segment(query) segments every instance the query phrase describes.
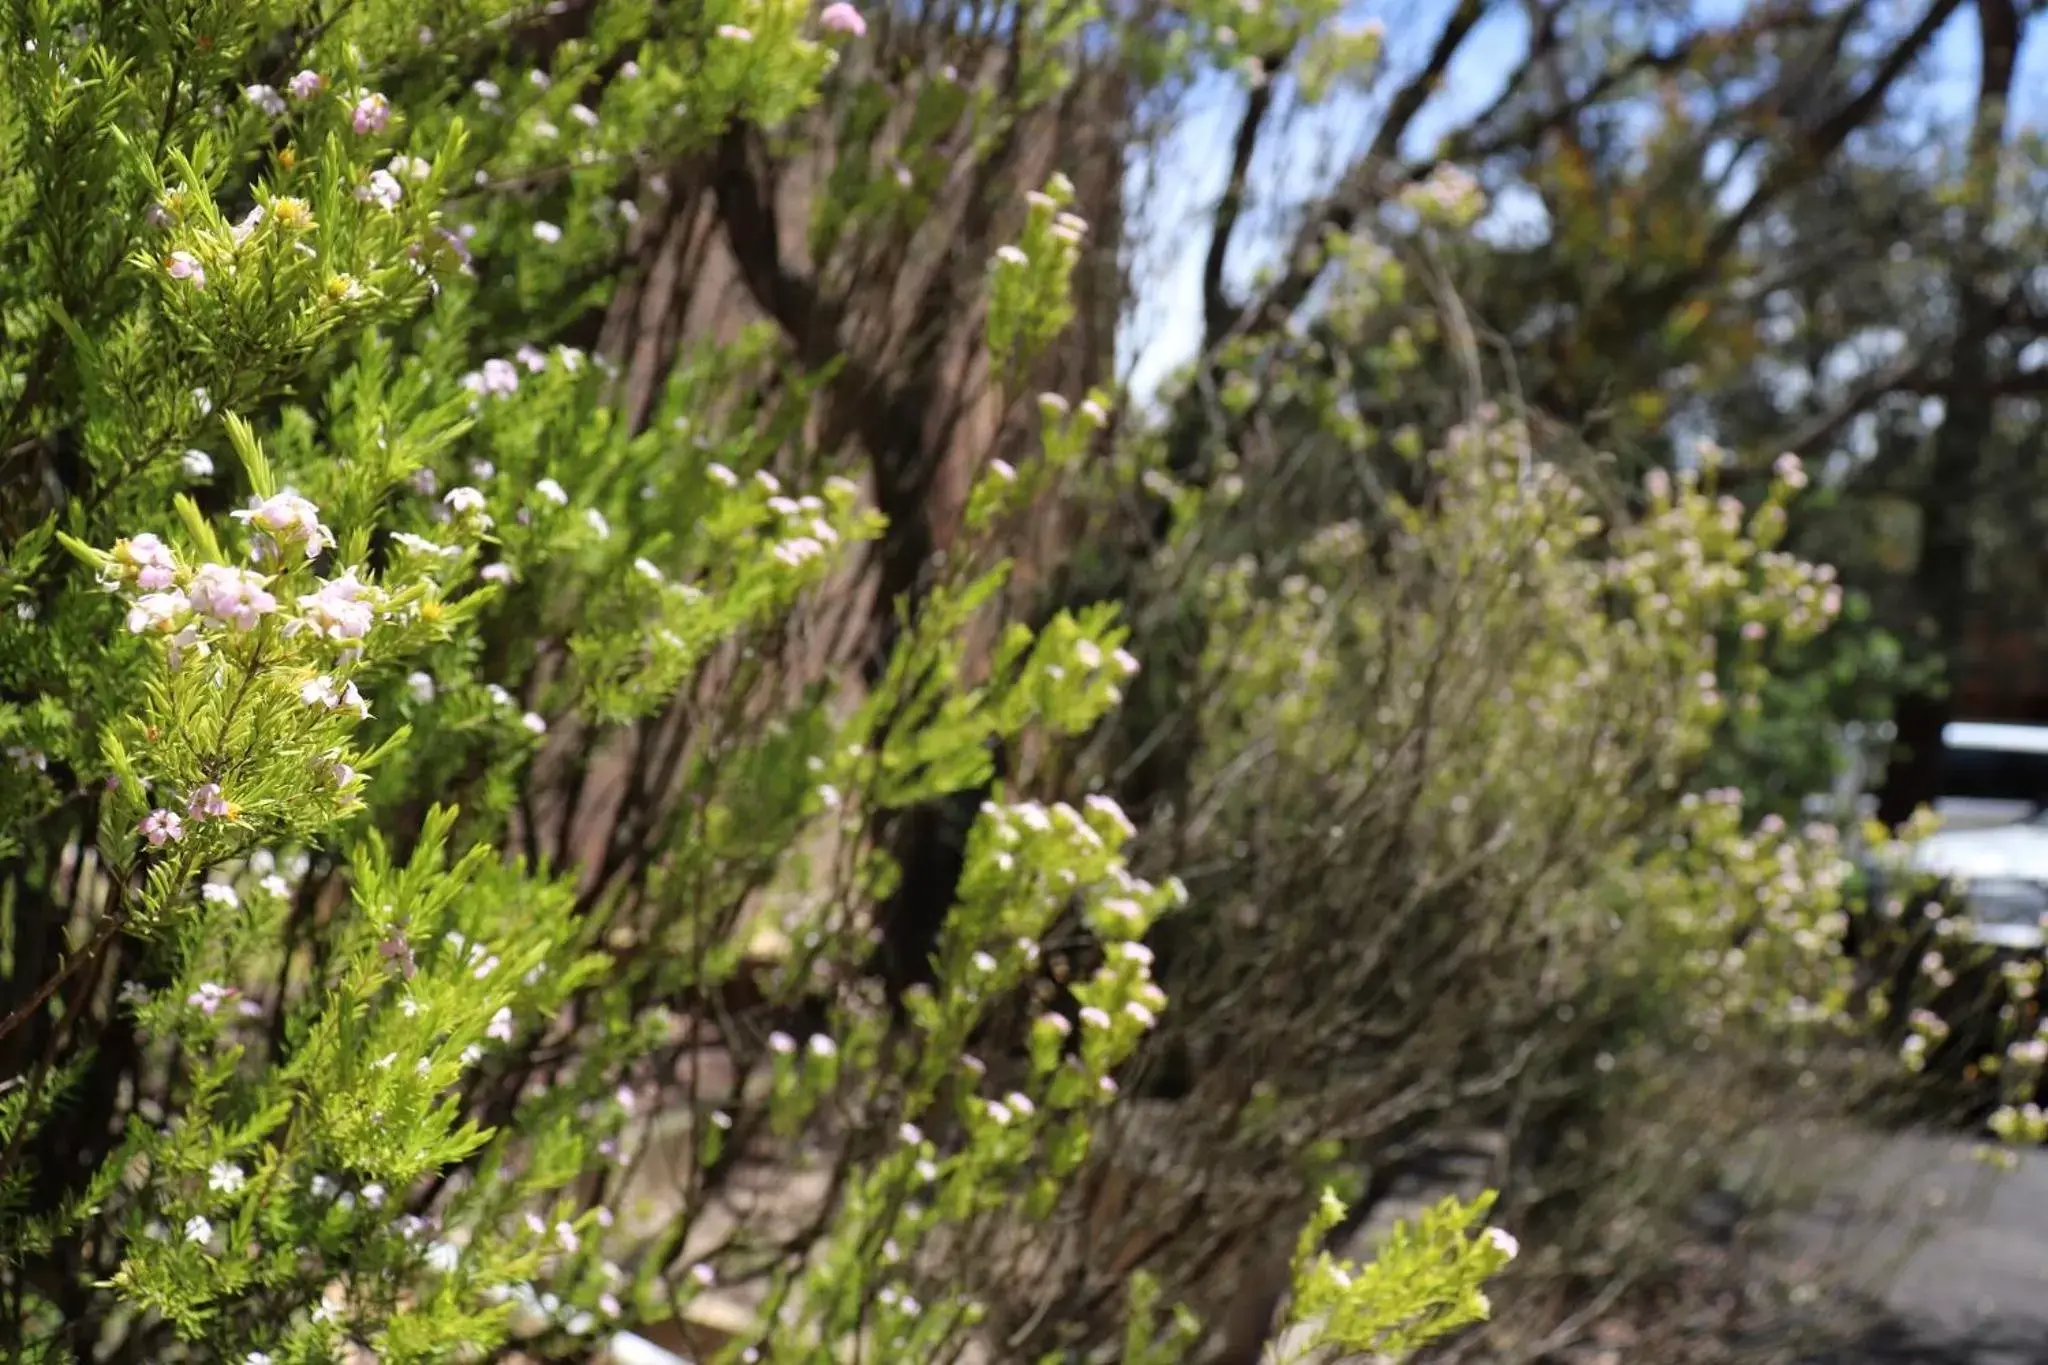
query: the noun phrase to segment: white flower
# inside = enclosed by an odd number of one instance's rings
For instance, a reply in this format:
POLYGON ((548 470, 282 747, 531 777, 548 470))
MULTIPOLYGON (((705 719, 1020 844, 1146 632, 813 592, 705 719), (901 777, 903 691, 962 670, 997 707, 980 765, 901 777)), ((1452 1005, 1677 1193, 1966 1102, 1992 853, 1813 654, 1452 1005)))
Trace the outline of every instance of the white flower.
POLYGON ((393 541, 408 551, 425 557, 444 558, 457 558, 463 552, 459 547, 443 545, 414 533, 401 531, 392 533, 393 541))
POLYGON ((436 685, 432 676, 424 671, 414 671, 408 675, 406 682, 410 694, 415 702, 423 705, 433 701, 436 694, 436 685))
POLYGON ((501 707, 507 707, 514 704, 512 696, 503 686, 494 683, 487 685, 486 690, 487 695, 494 704, 501 707))
POLYGON ((210 477, 215 471, 214 463, 208 452, 195 448, 187 450, 181 458, 181 468, 187 477, 197 479, 210 477))
POLYGON ((233 1194, 241 1190, 246 1182, 246 1175, 242 1168, 234 1163, 223 1160, 213 1163, 209 1169, 209 1189, 220 1193, 233 1194))
POLYGON ((230 907, 235 907, 240 903, 234 888, 224 883, 210 882, 202 886, 202 899, 208 903, 230 907))
POLYGON ((131 634, 170 634, 179 620, 191 607, 185 594, 174 589, 170 591, 147 593, 135 600, 126 615, 126 626, 131 634))
POLYGON ((273 873, 262 878, 258 886, 268 894, 279 899, 287 898, 290 894, 290 887, 288 882, 280 875, 273 873))
POLYGON ((493 81, 483 78, 473 82, 471 86, 472 91, 482 100, 493 101, 500 99, 502 94, 501 88, 493 81))
POLYGON ((459 1264, 461 1255, 460 1248, 448 1241, 437 1241, 429 1245, 425 1257, 426 1264, 435 1271, 444 1274, 453 1273, 459 1264))
POLYGON ((184 1234, 187 1240, 194 1243, 205 1243, 213 1237, 213 1228, 210 1222, 202 1216, 195 1215, 187 1220, 184 1226, 184 1234))
POLYGON ((549 502, 557 506, 565 506, 569 499, 562 486, 552 477, 544 477, 536 482, 534 486, 535 492, 549 502))
POLYGON ((824 553, 824 546, 812 537, 800 536, 778 544, 773 551, 776 558, 789 565, 795 566, 824 553))
POLYGON ((1489 1227, 1484 1234, 1485 1240, 1495 1249, 1511 1260, 1518 1256, 1519 1244, 1516 1238, 1505 1230, 1498 1227, 1489 1227))
POLYGON ((597 126, 600 120, 596 112, 587 106, 580 103, 570 105, 568 112, 571 117, 585 126, 593 128, 597 126))
POLYGON ((1024 268, 1029 266, 1030 260, 1027 254, 1019 247, 1007 244, 997 249, 996 256, 999 261, 1016 268, 1024 268))
POLYGON ((611 529, 607 520, 599 510, 595 508, 586 509, 585 516, 586 522, 599 539, 608 539, 611 529))
POLYGON ((562 229, 555 224, 545 221, 536 221, 532 226, 532 234, 537 241, 549 245, 558 243, 562 237, 562 229))
POLYGON ((536 735, 544 735, 548 729, 548 724, 544 717, 533 711, 527 711, 521 718, 521 723, 524 728, 536 735))
POLYGON ((460 515, 482 512, 486 505, 485 495, 479 490, 468 486, 460 486, 450 490, 442 500, 455 514, 460 515))
POLYGON ((368 182, 357 190, 357 198, 364 202, 370 202, 387 211, 395 210, 403 198, 403 187, 397 178, 389 170, 377 170, 372 173, 368 182))
POLYGON ((501 1007, 494 1014, 486 1029, 486 1036, 494 1040, 508 1043, 512 1041, 514 1036, 514 1022, 512 1013, 508 1007, 501 1007))
POLYGON ((363 1201, 372 1209, 380 1208, 385 1200, 387 1192, 381 1184, 373 1182, 365 1186, 361 1192, 363 1201))
POLYGON ((243 1365, 273 1365, 272 1357, 261 1351, 251 1351, 244 1358, 243 1365))

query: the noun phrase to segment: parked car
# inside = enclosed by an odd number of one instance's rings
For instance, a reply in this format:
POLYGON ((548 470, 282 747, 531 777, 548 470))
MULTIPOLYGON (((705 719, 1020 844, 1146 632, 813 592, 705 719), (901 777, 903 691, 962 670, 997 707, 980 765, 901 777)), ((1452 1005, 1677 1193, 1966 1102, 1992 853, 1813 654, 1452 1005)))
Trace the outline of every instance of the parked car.
POLYGON ((2048 924, 2048 726, 1958 721, 1945 727, 1943 792, 1935 804, 1942 828, 1918 847, 1913 860, 1916 869, 1949 879, 1963 889, 1975 936, 1982 942, 2020 951, 2041 949, 2048 924))

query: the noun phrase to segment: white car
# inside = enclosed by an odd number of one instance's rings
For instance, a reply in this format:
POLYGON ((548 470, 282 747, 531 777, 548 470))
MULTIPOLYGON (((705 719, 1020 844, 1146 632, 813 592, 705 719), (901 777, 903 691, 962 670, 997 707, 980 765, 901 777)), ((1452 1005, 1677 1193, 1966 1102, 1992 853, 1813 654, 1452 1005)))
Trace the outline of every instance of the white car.
POLYGON ((1916 849, 1913 862, 1915 869, 1947 878, 1964 887, 1975 938, 1990 945, 2024 951, 2042 948, 2048 925, 2048 726, 1958 722, 1945 726, 1944 792, 1934 806, 1943 826, 1916 849))

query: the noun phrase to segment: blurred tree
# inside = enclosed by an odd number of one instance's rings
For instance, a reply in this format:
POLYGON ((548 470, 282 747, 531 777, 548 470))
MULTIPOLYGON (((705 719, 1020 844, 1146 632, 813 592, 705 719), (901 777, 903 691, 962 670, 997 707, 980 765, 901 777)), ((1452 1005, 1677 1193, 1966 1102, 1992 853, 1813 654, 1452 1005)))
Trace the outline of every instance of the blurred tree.
MULTIPOLYGON (((1626 477, 1689 465, 1706 439, 1729 451, 1725 490, 1752 500, 1779 453, 1804 456, 1831 495, 1801 509, 1792 543, 1842 566, 1847 585, 1869 598, 1858 657, 1886 657, 1896 636, 1919 676, 1858 679, 1881 696, 1897 686, 1902 756, 1887 780, 1884 813, 1895 821, 1935 792, 1946 685, 1967 669, 1975 635, 2039 620, 2048 602, 2011 586, 2039 579, 2040 474, 2033 456, 2048 382, 2048 279, 2039 270, 2044 169, 2040 137, 2017 127, 2009 111, 2019 46, 2044 9, 2012 0, 1930 0, 1904 6, 1791 0, 1753 4, 1731 21, 1664 4, 1462 2, 1447 7, 1419 60, 1372 91, 1379 119, 1363 149, 1310 201, 1279 206, 1298 224, 1271 270, 1228 269, 1261 258, 1249 203, 1268 182, 1256 170, 1298 53, 1265 59, 1236 124, 1232 176, 1208 227, 1201 346, 1168 423, 1167 468, 1206 485, 1286 396, 1263 391, 1238 363, 1248 342, 1294 327, 1313 335, 1336 239, 1363 231, 1466 302, 1454 327, 1423 320, 1404 336, 1425 357, 1467 353, 1480 379, 1431 389, 1432 363, 1360 396, 1360 436, 1389 435, 1480 388, 1510 394, 1611 455, 1626 477), (1495 98, 1420 154, 1412 133, 1454 64, 1513 15, 1526 23, 1526 47, 1495 98), (1495 206, 1475 234, 1446 234, 1401 207, 1444 161, 1473 171, 1495 206), (1956 75, 1942 56, 1950 33, 1972 39, 1975 91, 1959 117, 1943 118, 1956 75)), ((1139 806, 1171 796, 1184 746, 1167 740, 1186 699, 1164 675, 1149 680, 1133 746, 1145 754, 1130 795, 1139 806)), ((1163 523, 1138 521, 1128 533, 1145 544, 1163 523)))

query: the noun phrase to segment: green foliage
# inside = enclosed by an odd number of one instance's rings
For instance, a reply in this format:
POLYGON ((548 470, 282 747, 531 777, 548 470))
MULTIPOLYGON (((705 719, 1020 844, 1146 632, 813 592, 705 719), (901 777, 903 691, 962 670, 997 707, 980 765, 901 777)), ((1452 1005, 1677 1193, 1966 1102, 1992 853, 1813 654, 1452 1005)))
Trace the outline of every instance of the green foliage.
POLYGON ((1497 1229, 1473 1230, 1483 1222, 1492 1202, 1490 1196, 1469 1203, 1449 1198, 1426 1211, 1414 1222, 1397 1225, 1365 1266, 1342 1262, 1319 1250, 1321 1240, 1346 1215, 1343 1203, 1326 1190, 1315 1215, 1302 1233, 1296 1253, 1292 1313, 1303 1321, 1319 1320, 1316 1338, 1351 1352, 1401 1356, 1455 1330, 1483 1320, 1489 1309, 1480 1285, 1516 1255, 1515 1239, 1497 1229))
MULTIPOLYGON (((949 549, 858 697, 798 648, 888 525, 812 440, 834 362, 759 329, 643 380, 643 419, 611 362, 572 343, 613 299, 622 248, 674 188, 654 163, 793 128, 858 40, 849 21, 790 0, 606 1, 554 32, 555 12, 497 3, 38 3, 0 23, 5 463, 0 523, 0 733, 11 761, 0 775, 0 965, 12 991, 0 1038, 0 1354, 17 1361, 452 1362, 517 1345, 553 1355, 682 1311, 725 1277, 769 1287, 741 1348, 773 1361, 836 1359, 856 1339, 887 1359, 937 1359, 983 1322, 988 1279, 962 1251, 988 1230, 1050 1222, 1091 1160, 1123 1071, 1166 1007, 1144 939, 1186 893, 1130 870, 1131 825, 1108 797, 1046 803, 993 784, 1025 753, 1089 734, 1139 671, 1114 604, 1076 605, 1031 627, 999 619, 1007 530, 1083 465, 1107 401, 1040 398, 1041 440, 1019 465, 991 464, 949 549), (908 809, 988 788, 922 981, 886 1000, 865 966, 898 868, 881 833, 908 809), (741 1177, 834 1172, 798 1234, 731 1207, 741 1177), (970 1054, 1029 1002, 1017 1048, 993 1067, 970 1054), (576 819, 583 795, 610 782, 619 795, 595 834, 576 819), (1066 996, 1043 998, 1054 952, 1066 996)), ((1067 328, 1085 225, 1055 176, 988 271, 985 329, 997 369, 1014 389, 1067 328)), ((1305 1270, 1302 1299, 1347 1332, 1471 1318, 1473 1259, 1426 1268, 1403 1243, 1364 1304, 1305 1270)), ((1023 5, 1016 103, 969 139, 982 152, 1066 87, 1095 10, 1023 5)), ((818 243, 879 233, 916 205, 848 159, 813 227, 818 243)), ((1195 1338, 1187 1305, 1161 1330, 1138 1289, 1132 1358, 1180 1358, 1195 1338)), ((940 140, 980 97, 954 84, 912 114, 912 142, 940 140)), ((1433 1247, 1455 1232, 1445 1213, 1414 1234, 1433 1247)))

